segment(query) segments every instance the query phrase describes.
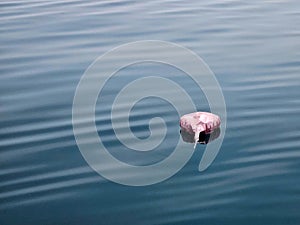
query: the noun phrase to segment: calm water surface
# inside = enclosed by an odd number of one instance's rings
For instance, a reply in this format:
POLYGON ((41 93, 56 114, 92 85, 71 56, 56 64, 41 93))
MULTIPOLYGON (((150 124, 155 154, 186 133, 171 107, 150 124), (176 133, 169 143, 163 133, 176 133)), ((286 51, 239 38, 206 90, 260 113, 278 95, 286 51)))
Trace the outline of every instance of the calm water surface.
MULTIPOLYGON (((19 1, 0 1, 0 158, 1 162, 0 179, 0 224, 114 224, 212 224, 286 224, 300 225, 300 90, 300 3, 295 0, 237 1, 233 0, 193 1, 56 1, 19 1), (205 146, 198 146, 190 161, 176 175, 161 183, 144 187, 123 186, 106 180, 91 169, 80 154, 72 131, 72 103, 76 87, 86 68, 99 56, 118 45, 134 41, 148 39, 171 41, 191 49, 204 59, 216 75, 224 94, 228 114, 226 135, 219 153, 212 165, 205 171, 200 173, 197 168, 205 146)), ((143 75, 147 76, 154 72, 162 76, 176 77, 177 82, 187 87, 199 110, 210 110, 205 97, 181 72, 165 66, 148 63, 129 67, 119 72, 128 75, 121 78, 117 75, 103 91, 105 98, 98 101, 96 111, 97 125, 106 128, 98 131, 104 143, 115 157, 136 165, 145 165, 162 160, 171 153, 179 138, 178 115, 172 106, 161 99, 151 98, 138 102, 133 109, 130 118, 132 131, 137 137, 144 138, 149 136, 148 122, 152 117, 159 116, 164 119, 169 131, 162 145, 156 150, 143 155, 131 152, 116 140, 110 124, 110 106, 119 90, 134 78, 143 75)), ((131 174, 119 174, 126 177, 131 174)))

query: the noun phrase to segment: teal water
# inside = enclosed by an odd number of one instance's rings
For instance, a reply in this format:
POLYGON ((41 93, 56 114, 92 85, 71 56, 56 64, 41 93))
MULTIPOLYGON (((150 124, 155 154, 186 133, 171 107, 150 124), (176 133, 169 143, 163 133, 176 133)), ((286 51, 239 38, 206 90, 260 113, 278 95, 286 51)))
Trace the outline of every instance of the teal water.
MULTIPOLYGON (((300 4, 297 0, 279 1, 237 1, 233 0, 193 1, 73 1, 20 1, 0 1, 0 163, 0 224, 114 224, 257 224, 300 225, 300 149, 300 123, 298 118, 300 111, 300 4), (227 110, 227 128, 223 144, 217 157, 207 170, 199 172, 197 167, 206 146, 199 145, 186 165, 175 175, 160 183, 143 187, 135 187, 120 185, 107 180, 92 170, 83 158, 76 144, 72 128, 72 105, 76 86, 87 67, 99 56, 120 44, 147 39, 174 42, 190 49, 202 57, 216 75, 224 94, 227 110)), ((179 116, 171 105, 159 98, 149 98, 136 104, 129 118, 132 132, 139 138, 146 138, 150 135, 148 123, 151 118, 159 116, 165 120, 168 132, 161 146, 146 155, 126 148, 114 136, 109 115, 113 100, 122 86, 139 76, 154 73, 167 77, 174 77, 190 94, 200 110, 210 111, 204 94, 179 71, 165 66, 148 63, 129 67, 119 72, 124 78, 114 77, 103 91, 105 98, 97 102, 96 117, 100 135, 105 145, 116 158, 135 165, 146 165, 160 161, 170 155, 180 137, 178 124, 179 116)), ((119 171, 119 176, 130 176, 119 171)))

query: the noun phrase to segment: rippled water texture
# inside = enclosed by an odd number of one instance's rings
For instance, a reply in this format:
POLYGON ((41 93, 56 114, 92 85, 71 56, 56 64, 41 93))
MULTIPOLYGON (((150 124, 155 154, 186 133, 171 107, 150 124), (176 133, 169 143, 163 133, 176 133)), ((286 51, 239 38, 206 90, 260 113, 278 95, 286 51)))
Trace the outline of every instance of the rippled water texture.
MULTIPOLYGON (((232 0, 192 1, 53 1, 0 1, 0 166, 0 224, 44 224, 144 224, 240 224, 300 225, 300 124, 299 120, 300 106, 300 3, 295 0, 238 1, 232 0), (223 144, 215 160, 207 170, 199 173, 198 166, 206 145, 198 145, 191 159, 176 175, 158 184, 142 187, 123 186, 107 180, 90 168, 78 150, 72 128, 72 104, 76 86, 87 67, 99 56, 120 44, 147 39, 171 41, 191 49, 204 59, 216 76, 224 93, 227 109, 227 128, 223 144)), ((129 118, 132 132, 138 137, 144 139, 150 136, 149 123, 151 118, 159 116, 164 120, 168 131, 163 143, 156 149, 145 154, 125 148, 116 138, 112 129, 110 114, 111 105, 120 88, 137 77, 155 75, 173 79, 188 90, 199 110, 209 111, 209 106, 205 96, 193 82, 180 71, 167 66, 148 63, 129 66, 118 72, 108 83, 96 105, 96 124, 104 144, 116 158, 134 165, 148 165, 162 160, 171 154, 180 137, 178 122, 180 116, 168 102, 158 98, 148 98, 138 102, 134 107, 129 118)), ((130 176, 119 171, 119 176, 130 176)), ((120 119, 125 116, 120 109, 120 119)), ((187 148, 194 146, 187 143, 187 148)))

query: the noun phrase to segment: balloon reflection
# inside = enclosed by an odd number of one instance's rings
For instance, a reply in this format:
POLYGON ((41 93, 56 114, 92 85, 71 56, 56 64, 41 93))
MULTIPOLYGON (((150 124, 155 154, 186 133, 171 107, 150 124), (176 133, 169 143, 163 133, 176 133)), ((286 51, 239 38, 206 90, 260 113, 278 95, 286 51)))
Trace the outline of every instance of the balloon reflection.
MULTIPOLYGON (((220 128, 218 128, 213 131, 214 132, 209 133, 205 134, 207 133, 201 132, 199 135, 199 139, 198 143, 203 144, 207 144, 218 138, 220 134, 220 128)), ((195 143, 195 137, 194 139, 195 133, 191 133, 186 131, 187 130, 181 129, 180 132, 181 136, 183 141, 189 143, 195 143)))

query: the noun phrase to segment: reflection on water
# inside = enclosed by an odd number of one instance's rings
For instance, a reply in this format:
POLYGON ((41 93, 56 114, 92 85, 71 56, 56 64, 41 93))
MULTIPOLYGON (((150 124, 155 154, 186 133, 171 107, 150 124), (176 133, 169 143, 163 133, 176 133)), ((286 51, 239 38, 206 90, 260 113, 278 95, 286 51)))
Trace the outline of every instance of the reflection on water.
MULTIPOLYGON (((299 121, 300 107, 300 59, 299 0, 268 0, 238 1, 234 0, 188 1, 165 0, 161 1, 128 1, 60 0, 50 1, 26 0, 12 1, 8 0, 0 2, 0 172, 0 225, 49 224, 97 224, 112 225, 125 224, 161 225, 216 224, 250 225, 257 224, 300 225, 300 150, 300 125, 299 121), (87 67, 100 55, 121 44, 144 39, 171 41, 187 47, 202 57, 216 75, 224 94, 228 114, 226 133, 222 146, 212 165, 200 174, 196 168, 202 151, 195 151, 191 159, 176 175, 161 183, 146 187, 128 187, 112 183, 95 173, 82 158, 75 141, 72 128, 72 104, 77 84, 87 67)), ((139 138, 145 139, 150 135, 149 122, 153 117, 162 117, 168 128, 167 136, 159 148, 146 154, 128 149, 119 142, 112 129, 110 106, 119 90, 135 78, 146 75, 171 77, 188 91, 200 111, 211 111, 205 97, 194 83, 181 73, 165 68, 155 69, 142 65, 124 71, 127 79, 112 78, 103 92, 104 97, 98 99, 96 110, 96 123, 100 137, 111 154, 117 158, 133 165, 146 165, 163 160, 171 154, 178 141, 182 141, 178 129, 179 117, 169 103, 156 99, 138 101, 130 116, 131 131, 139 138)), ((219 139, 205 145, 198 145, 198 150, 214 145, 219 139)), ((82 129, 90 142, 89 130, 82 129)), ((120 120, 126 116, 120 109, 120 120)), ((135 176, 120 172, 119 176, 135 176)), ((107 166, 107 170, 116 171, 113 167, 107 166)), ((185 143, 188 149, 191 144, 185 143)))
MULTIPOLYGON (((218 138, 220 134, 220 128, 218 128, 213 131, 214 132, 208 133, 202 132, 199 134, 199 138, 198 143, 203 144, 207 144, 218 138)), ((185 129, 181 129, 180 131, 181 137, 184 142, 191 143, 195 143, 195 133, 191 133, 186 131, 185 129)))

